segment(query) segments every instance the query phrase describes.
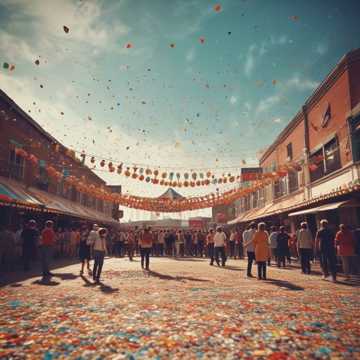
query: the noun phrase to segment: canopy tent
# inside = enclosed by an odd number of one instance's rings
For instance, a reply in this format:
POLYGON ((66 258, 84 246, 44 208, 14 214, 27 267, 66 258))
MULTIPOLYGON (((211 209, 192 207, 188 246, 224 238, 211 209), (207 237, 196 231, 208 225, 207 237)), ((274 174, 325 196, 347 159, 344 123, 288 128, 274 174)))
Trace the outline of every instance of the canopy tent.
POLYGON ((162 195, 158 197, 158 199, 162 199, 177 200, 184 199, 184 197, 173 189, 174 188, 168 188, 162 195))

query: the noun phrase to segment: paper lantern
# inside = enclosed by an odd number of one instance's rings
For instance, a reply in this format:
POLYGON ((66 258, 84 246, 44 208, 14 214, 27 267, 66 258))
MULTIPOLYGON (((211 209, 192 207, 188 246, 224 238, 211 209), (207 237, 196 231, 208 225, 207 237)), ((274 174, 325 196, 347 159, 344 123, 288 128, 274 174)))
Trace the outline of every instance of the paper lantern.
POLYGON ((145 181, 148 183, 152 180, 151 179, 150 177, 146 177, 145 181))
POLYGON ((195 187, 195 182, 191 181, 190 184, 191 187, 195 187))
POLYGON ((161 176, 162 176, 163 180, 164 179, 167 177, 167 173, 165 172, 163 172, 161 176))
POLYGON ((133 173, 131 177, 134 179, 135 179, 139 176, 138 175, 137 173, 133 173))
POLYGON ((206 174, 206 175, 209 179, 211 177, 211 173, 209 170, 206 174))
POLYGON ((129 170, 129 168, 127 168, 127 170, 125 172, 125 176, 129 177, 131 174, 129 170))
POLYGON ((184 177, 186 180, 189 179, 189 175, 190 174, 186 173, 185 172, 184 177))
POLYGON ((152 170, 148 168, 145 170, 146 175, 151 175, 152 174, 152 170))
POLYGON ((106 166, 105 165, 105 160, 101 160, 100 165, 102 167, 106 166))
POLYGON ((95 157, 91 157, 90 161, 91 163, 95 163, 95 157))
POLYGON ((154 172, 153 172, 155 176, 155 177, 159 175, 159 171, 158 170, 154 170, 154 172))
POLYGON ((188 181, 184 181, 183 185, 186 187, 188 187, 189 186, 189 182, 188 181))
POLYGON ((140 175, 139 178, 140 181, 143 181, 145 177, 143 176, 145 175, 140 175))
POLYGON ((196 173, 192 173, 192 179, 195 180, 196 180, 197 176, 197 174, 196 173))

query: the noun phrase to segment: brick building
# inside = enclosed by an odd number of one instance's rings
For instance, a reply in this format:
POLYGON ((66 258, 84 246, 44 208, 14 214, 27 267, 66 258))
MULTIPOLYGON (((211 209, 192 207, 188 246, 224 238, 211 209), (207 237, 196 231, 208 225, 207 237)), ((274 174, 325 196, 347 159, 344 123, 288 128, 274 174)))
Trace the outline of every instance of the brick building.
POLYGON ((11 99, 5 93, 0 90, 0 211, 2 220, 6 219, 11 222, 17 221, 16 216, 20 208, 23 216, 28 217, 33 217, 40 213, 54 214, 57 220, 90 220, 110 224, 119 223, 111 218, 114 213, 114 204, 95 198, 88 194, 79 192, 74 186, 67 186, 63 180, 68 176, 73 176, 79 179, 86 179, 87 183, 106 189, 106 183, 78 159, 74 153, 61 144, 25 112, 11 99), (49 164, 64 175, 61 180, 49 176, 48 168, 49 164), (37 158, 36 165, 26 160, 21 154, 21 149, 37 158))
POLYGON ((327 218, 334 226, 343 223, 360 226, 360 198, 359 194, 360 150, 360 49, 347 53, 307 100, 300 110, 261 157, 259 165, 264 173, 277 171, 283 164, 300 163, 301 167, 291 170, 286 175, 248 196, 250 205, 246 209, 238 207, 237 218, 228 224, 244 224, 262 219, 270 223, 289 225, 293 232, 301 221, 306 219, 314 231, 317 226, 320 218, 327 218))

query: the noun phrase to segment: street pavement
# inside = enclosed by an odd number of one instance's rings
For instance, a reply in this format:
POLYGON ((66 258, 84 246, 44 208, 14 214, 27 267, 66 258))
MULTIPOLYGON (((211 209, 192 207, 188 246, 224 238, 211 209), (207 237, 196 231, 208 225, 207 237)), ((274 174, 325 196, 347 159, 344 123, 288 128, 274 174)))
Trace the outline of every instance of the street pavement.
POLYGON ((147 359, 273 359, 360 359, 360 289, 358 280, 348 281, 340 278, 337 284, 324 280, 318 275, 303 275, 297 267, 286 269, 268 267, 268 281, 246 278, 246 262, 242 260, 229 260, 225 268, 209 265, 208 260, 195 258, 176 259, 160 258, 151 258, 150 272, 141 270, 139 258, 132 262, 125 258, 105 258, 101 284, 95 285, 89 275, 79 277, 79 263, 67 265, 60 264, 53 270, 55 276, 43 282, 38 275, 27 277, 22 273, 5 274, 2 279, 3 285, 0 289, 0 358, 19 359, 147 359))

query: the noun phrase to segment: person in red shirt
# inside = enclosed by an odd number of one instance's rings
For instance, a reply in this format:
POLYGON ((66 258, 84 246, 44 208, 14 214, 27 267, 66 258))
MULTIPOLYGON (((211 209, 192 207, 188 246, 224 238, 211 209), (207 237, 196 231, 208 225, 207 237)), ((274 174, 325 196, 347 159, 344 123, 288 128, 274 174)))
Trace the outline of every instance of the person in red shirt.
POLYGON ((55 244, 55 235, 56 237, 53 227, 53 221, 49 220, 45 222, 45 227, 41 234, 41 240, 40 240, 42 260, 42 271, 43 277, 48 277, 53 275, 50 271, 49 267, 49 263, 52 255, 52 251, 55 244))
POLYGON ((347 279, 350 277, 350 268, 352 260, 355 255, 355 243, 354 238, 352 233, 344 224, 340 224, 339 230, 336 235, 335 240, 337 247, 338 254, 341 258, 344 273, 347 279))

